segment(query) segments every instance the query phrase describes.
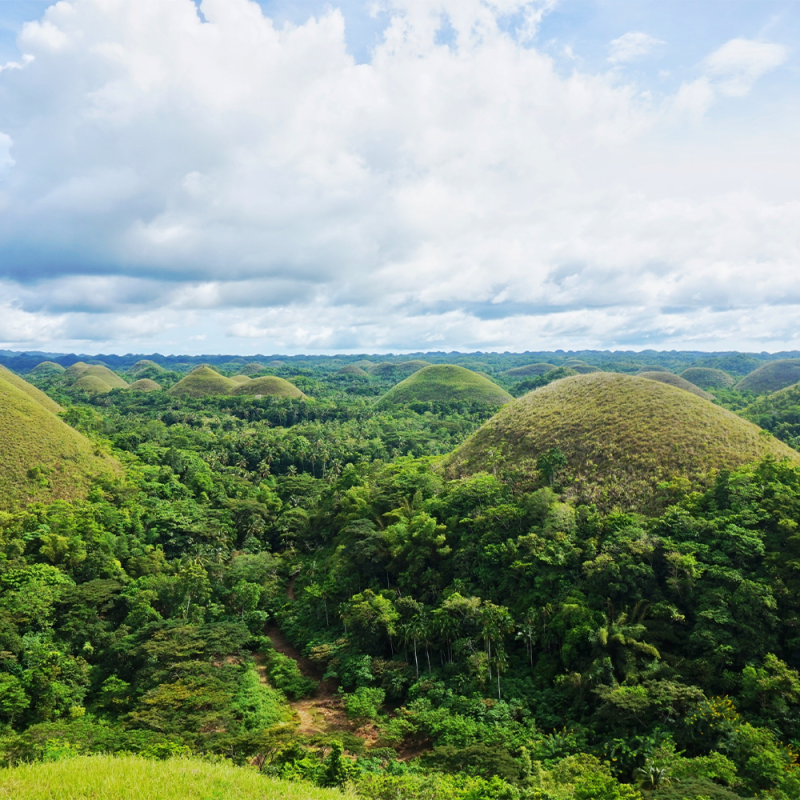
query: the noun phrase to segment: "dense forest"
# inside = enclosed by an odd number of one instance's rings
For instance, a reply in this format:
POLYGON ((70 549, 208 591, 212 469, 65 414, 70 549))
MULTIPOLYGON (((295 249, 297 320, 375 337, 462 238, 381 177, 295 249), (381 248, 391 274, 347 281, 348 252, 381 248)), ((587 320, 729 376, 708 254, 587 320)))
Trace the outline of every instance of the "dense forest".
MULTIPOLYGON (((58 466, 25 463, 25 471, 0 505, 0 757, 4 767, 104 753, 168 760, 189 756, 225 761, 281 779, 352 791, 359 797, 539 800, 719 800, 800 798, 800 454, 800 390, 797 354, 561 353, 419 355, 404 357, 226 359, 204 367, 189 359, 118 360, 3 353, 12 399, 35 386, 61 407, 47 412, 90 441, 94 456, 113 464, 73 496, 54 494, 58 466), (609 467, 596 466, 608 437, 592 438, 608 405, 588 406, 581 392, 619 392, 619 409, 651 402, 665 412, 652 431, 632 412, 619 413, 609 467), (519 415, 536 413, 536 428, 555 427, 523 461, 504 446, 519 415), (504 424, 502 440, 474 455, 484 433, 504 424), (712 450, 711 425, 724 426, 725 450, 712 450), (597 382, 599 373, 629 376, 619 384, 597 382), (544 416, 544 402, 564 404, 544 416)), ((0 432, 11 443, 15 428, 9 422, 0 432)))

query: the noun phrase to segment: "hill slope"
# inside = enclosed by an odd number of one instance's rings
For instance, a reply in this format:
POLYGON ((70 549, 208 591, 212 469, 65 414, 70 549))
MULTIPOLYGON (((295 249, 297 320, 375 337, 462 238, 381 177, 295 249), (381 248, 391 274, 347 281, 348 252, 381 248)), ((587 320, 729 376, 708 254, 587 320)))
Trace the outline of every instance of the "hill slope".
POLYGON ((60 364, 50 361, 43 361, 31 370, 30 374, 41 377, 61 374, 65 372, 65 368, 60 364))
POLYGON ((757 393, 763 393, 777 391, 792 385, 800 381, 800 359, 783 359, 766 363, 750 373, 736 384, 735 388, 740 391, 751 391, 757 393))
POLYGON ((239 385, 235 386, 231 393, 240 396, 244 395, 251 396, 271 396, 295 398, 304 398, 305 394, 295 386, 285 379, 273 376, 267 376, 253 379, 239 385))
POLYGON ((715 389, 730 388, 736 383, 736 379, 727 373, 719 369, 704 367, 691 367, 680 373, 681 377, 702 389, 715 389))
POLYGON ((108 474, 116 469, 115 462, 108 458, 95 455, 92 443, 22 391, 4 380, 0 380, 0 509, 16 508, 32 500, 71 499, 84 495, 92 478, 98 474, 108 474))
POLYGON ((168 392, 171 396, 180 397, 203 397, 213 395, 230 395, 238 384, 209 367, 204 365, 193 370, 171 388, 168 392))
POLYGON ((148 392, 161 390, 161 385, 150 379, 144 378, 136 381, 129 386, 130 390, 148 392))
POLYGON ((380 405, 392 405, 417 402, 454 402, 458 401, 473 402, 491 406, 500 406, 513 400, 510 394, 487 378, 462 367, 453 365, 430 365, 414 373, 387 392, 379 401, 380 405))
POLYGON ((63 410, 61 406, 53 400, 46 394, 3 366, 0 366, 0 380, 4 380, 17 388, 51 412, 56 414, 63 410))
POLYGON ((524 377, 536 375, 542 375, 551 370, 557 367, 555 365, 545 362, 534 363, 509 369, 504 374, 510 377, 524 377))
POLYGON ((713 400, 713 396, 704 391, 694 384, 687 380, 677 375, 667 372, 656 371, 639 373, 637 377, 660 382, 691 393, 708 400, 713 400))
POLYGON ((100 365, 92 365, 82 372, 80 378, 93 377, 99 378, 111 388, 128 388, 128 383, 122 378, 106 366, 100 365))
POLYGON ((501 410, 446 460, 444 469, 452 478, 495 468, 498 462, 532 475, 537 471, 537 458, 557 447, 567 460, 561 480, 566 484, 568 494, 607 508, 617 505, 642 510, 657 506, 657 483, 678 476, 700 480, 711 468, 732 467, 770 455, 800 462, 799 454, 740 417, 687 392, 656 381, 610 373, 600 373, 563 379, 532 392, 501 410))
POLYGON ((264 800, 268 798, 287 800, 339 800, 344 796, 340 791, 323 789, 304 783, 296 783, 265 777, 255 770, 226 763, 211 763, 197 759, 175 759, 162 761, 132 756, 84 756, 47 763, 36 763, 0 770, 0 800, 115 800, 243 800, 264 800))

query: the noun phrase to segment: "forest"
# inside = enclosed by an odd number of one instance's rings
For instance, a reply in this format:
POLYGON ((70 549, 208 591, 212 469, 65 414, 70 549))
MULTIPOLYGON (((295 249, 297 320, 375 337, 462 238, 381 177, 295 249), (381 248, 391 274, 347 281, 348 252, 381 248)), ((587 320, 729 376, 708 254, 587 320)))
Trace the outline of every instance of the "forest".
POLYGON ((800 365, 797 354, 611 352, 209 359, 20 356, 1 352, 0 403, 0 759, 4 771, 47 769, 102 756, 172 765, 185 758, 307 787, 309 799, 342 792, 367 800, 719 800, 800 798, 800 365), (53 438, 53 449, 26 461, 30 448, 20 431, 36 407, 55 427, 36 426, 36 439, 53 438), (62 456, 68 434, 88 443, 84 462, 62 456))

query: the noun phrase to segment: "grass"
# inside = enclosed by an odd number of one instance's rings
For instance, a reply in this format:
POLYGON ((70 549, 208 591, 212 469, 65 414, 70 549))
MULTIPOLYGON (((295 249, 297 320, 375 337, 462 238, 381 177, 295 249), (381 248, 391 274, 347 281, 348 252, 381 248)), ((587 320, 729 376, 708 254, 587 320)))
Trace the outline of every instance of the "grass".
POLYGON ((95 375, 89 375, 83 374, 72 385, 72 389, 77 390, 91 394, 105 394, 111 391, 112 387, 101 378, 95 375))
POLYGON ((542 375, 551 370, 556 368, 555 365, 544 362, 538 362, 506 370, 504 374, 510 377, 525 377, 542 375))
POLYGON ((680 373, 680 376, 686 380, 704 390, 730 388, 736 383, 736 379, 727 373, 719 369, 704 367, 691 367, 680 373))
POLYGON ((712 469, 737 466, 769 455, 800 462, 800 455, 758 427, 728 411, 694 395, 658 381, 610 373, 601 373, 564 378, 526 395, 501 410, 448 458, 443 467, 450 478, 505 468, 537 476, 537 459, 557 447, 568 461, 558 478, 568 496, 608 509, 617 506, 644 511, 657 508, 660 504, 658 483, 680 476, 701 483, 712 469))
POLYGON ((379 405, 393 405, 420 402, 473 402, 493 406, 500 406, 514 399, 506 391, 486 377, 456 365, 429 365, 411 375, 391 389, 379 401, 379 405))
POLYGON ((334 800, 343 798, 342 792, 265 777, 253 769, 222 763, 211 763, 196 759, 175 759, 156 761, 134 756, 119 757, 103 755, 71 758, 54 762, 28 764, 0 771, 0 800, 334 800))
POLYGON ((638 377, 661 382, 692 393, 707 400, 713 400, 713 396, 704 391, 693 383, 680 376, 670 372, 656 371, 648 372, 638 373, 638 377))
POLYGON ((146 379, 140 379, 131 384, 129 388, 134 391, 139 391, 148 392, 161 390, 161 385, 150 379, 144 378, 146 379))
POLYGON ((71 383, 78 379, 90 366, 84 362, 79 361, 66 368, 63 375, 65 382, 71 383))
POLYGON ((94 476, 113 473, 119 467, 112 459, 97 454, 93 443, 73 429, 27 394, 6 381, 0 379, 0 509, 17 508, 35 500, 72 499, 84 497, 94 476))
POLYGON ((251 362, 244 365, 240 370, 241 374, 247 375, 249 377, 265 369, 265 365, 259 362, 251 362))
POLYGON ((193 370, 169 390, 169 394, 176 397, 192 397, 199 398, 214 395, 230 395, 239 384, 215 371, 211 367, 204 365, 193 370))
POLYGON ((336 375, 348 375, 360 377, 369 377, 369 374, 362 368, 354 364, 350 364, 343 367, 337 371, 336 375))
POLYGON ((282 378, 273 376, 266 376, 251 380, 234 387, 231 393, 236 395, 263 396, 270 396, 294 398, 303 398, 306 396, 299 389, 288 381, 282 378))
POLYGON ((776 391, 795 384, 800 380, 800 359, 782 359, 764 364, 749 374, 737 383, 735 388, 740 391, 751 391, 758 394, 776 391))
POLYGON ((150 371, 163 372, 167 371, 161 366, 152 360, 144 359, 135 363, 128 371, 129 374, 134 375, 150 371))
POLYGON ((231 380, 238 384, 248 383, 252 379, 248 376, 243 374, 238 374, 231 376, 231 380))
POLYGON ((31 375, 44 377, 45 376, 64 373, 65 369, 62 365, 51 361, 43 361, 31 370, 31 375))
POLYGON ((368 367, 367 370, 370 374, 380 377, 389 378, 400 376, 408 376, 420 370, 429 365, 428 362, 416 359, 405 362, 382 362, 368 367))
POLYGON ((0 380, 4 380, 23 392, 41 405, 46 409, 56 414, 63 410, 61 406, 53 400, 46 394, 3 366, 0 366, 0 380))
POLYGON ((103 381, 111 388, 128 388, 128 383, 122 378, 106 366, 102 365, 91 365, 81 374, 80 378, 92 377, 96 377, 103 381))

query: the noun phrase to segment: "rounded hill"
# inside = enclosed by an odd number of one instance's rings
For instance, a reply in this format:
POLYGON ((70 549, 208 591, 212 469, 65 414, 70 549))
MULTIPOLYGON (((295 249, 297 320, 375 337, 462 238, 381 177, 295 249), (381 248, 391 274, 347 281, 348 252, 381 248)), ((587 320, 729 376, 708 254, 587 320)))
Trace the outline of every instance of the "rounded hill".
POLYGON ((3 366, 0 366, 0 380, 4 380, 15 387, 40 404, 41 406, 55 414, 63 410, 62 407, 43 392, 3 366))
POLYGON ((137 362, 128 370, 128 374, 135 376, 154 373, 156 374, 166 372, 164 368, 152 360, 144 359, 137 362))
POLYGON ((85 495, 93 477, 102 474, 110 474, 118 468, 112 459, 95 454, 95 448, 91 441, 70 427, 32 397, 5 380, 0 380, 0 509, 17 508, 31 501, 78 498, 85 495))
POLYGON ((385 406, 419 402, 471 402, 491 406, 499 406, 512 401, 512 396, 488 378, 456 365, 429 365, 411 375, 388 391, 379 401, 379 405, 385 406))
POLYGON ((736 384, 735 388, 740 391, 751 391, 759 394, 768 392, 777 391, 792 385, 800 381, 800 359, 782 359, 775 361, 767 362, 750 373, 736 384))
POLYGON ((289 398, 305 398, 304 393, 288 381, 282 378, 273 376, 266 376, 250 380, 237 386, 229 393, 239 396, 251 396, 256 397, 271 396, 289 398))
POLYGON ((65 368, 61 365, 55 362, 49 361, 42 361, 31 370, 30 374, 37 377, 42 377, 58 375, 65 372, 65 368))
POLYGON ((360 367, 354 364, 350 364, 344 366, 335 373, 338 375, 347 375, 365 378, 365 377, 369 377, 367 372, 360 367))
POLYGON ((215 395, 231 395, 238 384, 217 372, 207 365, 203 365, 194 369, 167 391, 170 395, 176 397, 187 397, 200 398, 215 395))
POLYGON ((565 378, 528 394, 499 411, 445 461, 444 470, 452 478, 495 469, 500 465, 531 475, 539 474, 540 459, 557 449, 567 460, 559 479, 571 497, 607 508, 618 506, 629 509, 648 510, 659 506, 658 483, 680 476, 699 482, 713 469, 736 466, 768 456, 790 459, 800 464, 800 455, 751 423, 697 396, 657 381, 611 373, 598 373, 565 378))
POLYGON ((84 392, 90 394, 106 394, 110 392, 112 387, 101 378, 97 376, 83 374, 72 385, 72 390, 84 392))
POLYGON ((158 391, 162 389, 161 385, 150 379, 144 378, 136 381, 129 386, 129 389, 133 391, 141 391, 143 392, 158 391))
POLYGON ((251 379, 249 376, 241 374, 238 374, 231 376, 230 380, 237 384, 242 385, 240 384, 248 383, 251 379))
POLYGON ((704 367, 690 367, 680 373, 680 376, 686 380, 704 390, 730 388, 736 383, 736 379, 720 369, 704 367))
POLYGON ((128 383, 118 375, 106 366, 100 365, 91 365, 81 373, 81 378, 92 377, 98 378, 108 385, 111 389, 116 388, 128 388, 128 383))
POLYGON ((65 369, 63 376, 64 380, 69 383, 74 382, 79 377, 89 368, 89 365, 84 362, 78 362, 74 363, 65 369))
POLYGON ((637 377, 660 382, 691 393, 708 400, 713 400, 713 396, 704 391, 694 384, 679 376, 669 372, 654 371, 639 373, 637 377))
POLYGON ((504 374, 510 377, 525 377, 542 375, 557 367, 552 364, 544 362, 538 362, 526 365, 507 370, 504 374))
POLYGON ((421 360, 412 360, 405 362, 382 362, 369 367, 367 371, 372 375, 384 378, 389 378, 401 376, 409 376, 429 365, 428 362, 421 360))

